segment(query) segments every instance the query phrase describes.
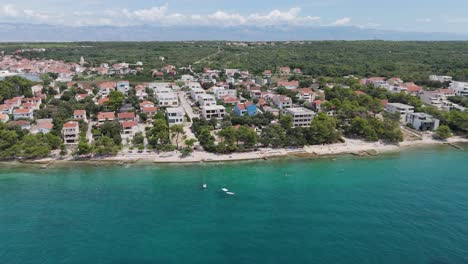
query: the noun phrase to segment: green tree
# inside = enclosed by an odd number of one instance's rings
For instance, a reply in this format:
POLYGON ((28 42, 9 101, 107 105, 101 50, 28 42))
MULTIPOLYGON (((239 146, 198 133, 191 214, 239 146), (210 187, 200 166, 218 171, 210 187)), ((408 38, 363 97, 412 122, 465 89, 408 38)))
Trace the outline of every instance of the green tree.
POLYGON ((328 144, 337 142, 341 136, 339 132, 336 127, 336 118, 330 117, 324 113, 318 113, 314 118, 311 124, 310 128, 308 128, 308 143, 313 145, 320 144, 328 144))
POLYGON ((436 131, 436 133, 437 137, 444 140, 450 137, 451 137, 451 132, 450 128, 446 125, 441 125, 436 131))

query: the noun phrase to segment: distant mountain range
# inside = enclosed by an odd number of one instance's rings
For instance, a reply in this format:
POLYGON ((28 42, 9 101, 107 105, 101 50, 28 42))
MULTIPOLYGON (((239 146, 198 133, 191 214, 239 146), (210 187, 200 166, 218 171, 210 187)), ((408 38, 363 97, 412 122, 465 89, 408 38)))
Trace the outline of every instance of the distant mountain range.
POLYGON ((372 29, 353 27, 282 27, 278 26, 266 27, 199 27, 182 26, 160 27, 147 25, 122 27, 108 26, 93 26, 77 27, 37 24, 22 24, 0 23, 0 42, 10 42, 19 41, 23 42, 62 41, 66 42, 73 41, 177 41, 200 40, 259 41, 317 40, 391 40, 395 41, 404 40, 436 41, 459 40, 468 40, 468 35, 449 33, 438 33, 408 32, 372 29))

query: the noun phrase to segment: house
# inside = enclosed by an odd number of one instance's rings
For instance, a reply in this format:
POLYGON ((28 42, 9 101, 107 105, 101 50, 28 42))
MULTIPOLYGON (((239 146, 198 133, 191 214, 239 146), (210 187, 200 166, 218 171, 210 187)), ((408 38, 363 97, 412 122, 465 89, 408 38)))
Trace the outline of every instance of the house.
POLYGON ((202 89, 202 87, 200 83, 198 82, 189 82, 187 86, 188 86, 188 88, 192 90, 195 89, 202 89))
POLYGON ((182 107, 176 107, 174 108, 167 108, 166 111, 166 115, 169 125, 170 126, 178 124, 183 124, 184 121, 185 111, 182 107))
POLYGON ((430 81, 437 81, 442 83, 451 82, 453 79, 453 77, 449 76, 442 76, 434 75, 430 75, 429 78, 430 81))
POLYGON ((32 134, 36 134, 40 133, 45 134, 49 133, 53 128, 53 120, 51 119, 38 119, 36 122, 37 124, 33 126, 32 126, 31 130, 30 130, 32 134))
POLYGON ((222 99, 224 104, 229 105, 234 105, 240 102, 240 100, 238 98, 230 96, 231 95, 228 95, 223 98, 222 99))
POLYGON ((158 102, 158 106, 163 107, 174 106, 178 106, 179 104, 178 97, 175 93, 171 92, 172 93, 166 93, 158 94, 157 98, 158 102))
POLYGON ((240 103, 235 106, 233 110, 238 116, 243 116, 246 114, 250 116, 253 116, 257 114, 258 112, 257 106, 253 103, 251 102, 248 102, 244 103, 240 103))
POLYGON ((43 86, 41 85, 35 85, 31 87, 32 94, 34 94, 42 92, 43 88, 43 86))
POLYGON ((388 103, 386 107, 385 106, 385 111, 389 112, 390 113, 399 113, 401 117, 402 120, 404 120, 408 114, 413 113, 414 113, 414 107, 409 105, 398 103, 388 103))
POLYGON ((148 117, 152 117, 152 116, 156 115, 158 108, 153 106, 146 106, 142 108, 142 113, 146 114, 148 117))
POLYGON ((288 108, 292 107, 292 100, 290 97, 283 95, 276 95, 278 96, 274 96, 273 99, 274 104, 280 109, 282 110, 288 108))
POLYGON ((135 121, 125 121, 121 123, 122 127, 122 134, 125 135, 130 136, 134 136, 139 131, 138 127, 138 123, 135 121))
POLYGON ((140 99, 138 100, 142 100, 148 97, 148 93, 146 91, 145 87, 141 85, 139 85, 135 87, 135 93, 136 91, 135 95, 140 99))
POLYGON ((1 104, 0 107, 0 113, 9 115, 13 113, 14 107, 13 105, 7 104, 1 104))
POLYGON ((272 76, 272 71, 270 70, 265 70, 263 73, 264 78, 268 78, 272 76))
POLYGON ((237 97, 237 91, 234 89, 226 89, 223 87, 213 87, 212 90, 215 96, 218 100, 223 98, 228 95, 229 95, 233 97, 237 97))
POLYGON ((180 79, 180 81, 184 82, 185 84, 189 84, 190 82, 194 82, 195 78, 191 75, 185 74, 186 75, 182 75, 180 79))
POLYGON ((149 101, 144 101, 140 103, 140 108, 142 109, 146 107, 153 107, 155 106, 153 102, 149 101))
POLYGON ((368 94, 364 92, 359 90, 356 90, 355 93, 357 96, 366 95, 368 94))
POLYGON ((128 92, 130 89, 130 83, 127 81, 121 81, 117 83, 117 90, 122 93, 124 94, 128 94, 128 92))
POLYGON ((265 112, 269 112, 273 114, 275 116, 279 116, 280 112, 280 110, 275 108, 273 108, 269 106, 264 106, 263 109, 265 112))
POLYGON ((23 119, 33 119, 33 110, 31 109, 15 109, 13 112, 14 120, 23 119))
POLYGON ((40 108, 40 105, 36 103, 23 103, 22 106, 22 108, 26 109, 30 109, 34 111, 37 110, 41 109, 40 108))
POLYGON ((290 90, 295 89, 297 89, 299 86, 299 81, 278 81, 277 86, 280 87, 285 87, 285 88, 290 90))
POLYGON ((250 90, 250 97, 254 99, 258 99, 262 98, 262 91, 260 90, 250 90))
POLYGON ((214 105, 210 106, 206 106, 202 108, 202 117, 208 120, 212 119, 213 118, 220 119, 224 118, 226 112, 224 106, 217 105, 214 105))
POLYGON ((198 101, 198 96, 202 94, 206 94, 205 90, 201 88, 191 88, 191 97, 193 101, 198 101))
POLYGON ((82 120, 87 123, 88 122, 87 117, 86 110, 75 110, 73 114, 73 118, 77 120, 82 120))
POLYGON ((155 83, 150 83, 149 82, 148 87, 151 89, 155 90, 163 88, 167 88, 169 89, 171 88, 171 84, 167 82, 153 82, 155 83))
POLYGON ((301 69, 299 68, 295 68, 293 71, 294 75, 295 74, 301 75, 303 73, 301 69))
POLYGON ((101 106, 102 106, 109 102, 110 99, 107 97, 103 97, 105 98, 100 98, 98 101, 98 105, 101 106))
POLYGON ((156 97, 161 94, 164 94, 173 93, 173 90, 171 88, 165 87, 158 87, 154 88, 154 93, 156 97))
POLYGON ((31 121, 27 120, 19 120, 15 121, 12 121, 8 122, 8 125, 9 127, 13 126, 17 126, 22 127, 20 128, 24 130, 24 129, 29 130, 31 127, 31 121))
POLYGON ((119 122, 130 121, 137 121, 136 115, 135 112, 120 112, 122 113, 118 113, 118 118, 119 122))
POLYGON ((298 100, 301 100, 305 102, 313 102, 315 99, 315 94, 311 88, 304 88, 300 89, 293 90, 297 92, 296 98, 297 96, 298 100))
POLYGON ((316 113, 312 111, 302 107, 299 108, 289 108, 285 110, 285 114, 291 116, 292 118, 293 123, 293 127, 309 127, 315 114, 316 113))
POLYGON ((9 120, 9 115, 7 114, 2 114, 4 113, 0 114, 0 122, 7 123, 9 120))
POLYGON ((76 101, 81 101, 85 99, 90 96, 90 95, 86 93, 87 94, 76 94, 75 97, 76 101))
POLYGON ((6 100, 5 100, 4 104, 8 105, 12 105, 14 107, 20 107, 22 103, 22 97, 14 97, 14 98, 6 100))
POLYGON ((411 95, 418 96, 423 91, 423 87, 419 86, 412 82, 407 82, 409 83, 405 83, 402 85, 406 88, 406 92, 411 95))
POLYGON ((76 121, 69 121, 63 125, 62 132, 62 136, 63 140, 66 145, 74 145, 78 144, 79 138, 79 123, 76 121))
POLYGON ((279 71, 281 75, 282 74, 290 74, 291 72, 291 71, 290 67, 280 67, 279 71))
POLYGON ((98 123, 101 124, 107 121, 114 121, 115 119, 115 113, 113 112, 101 112, 97 114, 98 123))
POLYGON ((430 115, 425 113, 410 113, 406 116, 406 120, 405 118, 406 123, 411 125, 414 129, 421 131, 429 131, 436 130, 439 126, 440 121, 439 120, 434 118, 430 115))
POLYGON ((115 90, 117 85, 115 82, 104 82, 98 85, 99 90, 98 94, 103 97, 105 97, 109 96, 110 92, 115 90))
POLYGON ((450 89, 454 90, 457 96, 463 96, 468 97, 468 82, 459 82, 455 81, 451 83, 450 88, 450 89))
POLYGON ((198 102, 201 107, 208 106, 216 105, 216 99, 213 95, 205 94, 201 94, 199 95, 198 96, 198 102))

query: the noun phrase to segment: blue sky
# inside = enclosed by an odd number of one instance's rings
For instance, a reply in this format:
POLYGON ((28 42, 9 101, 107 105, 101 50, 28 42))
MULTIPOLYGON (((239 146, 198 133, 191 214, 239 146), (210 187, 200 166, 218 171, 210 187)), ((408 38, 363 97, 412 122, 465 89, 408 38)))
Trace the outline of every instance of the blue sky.
POLYGON ((234 0, 230 1, 210 0, 200 0, 196 1, 186 0, 77 0, 73 1, 63 0, 0 0, 0 22, 23 22, 53 24, 64 24, 74 26, 97 25, 115 25, 119 26, 147 24, 170 26, 198 25, 223 26, 248 26, 252 25, 269 26, 354 26, 366 28, 387 29, 405 31, 468 33, 468 1, 464 0, 384 0, 292 0, 288 1, 272 0, 267 1, 251 0, 234 0))

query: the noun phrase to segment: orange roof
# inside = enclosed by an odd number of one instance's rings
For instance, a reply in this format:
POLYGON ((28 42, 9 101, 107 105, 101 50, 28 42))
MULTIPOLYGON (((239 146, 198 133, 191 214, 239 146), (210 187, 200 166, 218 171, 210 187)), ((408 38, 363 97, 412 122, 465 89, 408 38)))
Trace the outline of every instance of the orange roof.
POLYGON ((125 128, 133 127, 138 126, 138 123, 135 121, 125 121, 127 122, 122 122, 122 127, 125 128))
POLYGON ((381 102, 382 106, 386 107, 388 104, 388 100, 381 100, 381 102))
POLYGON ((86 115, 86 110, 75 110, 74 112, 74 116, 80 115, 78 116, 84 115, 82 116, 86 115))
POLYGON ((156 107, 145 107, 141 110, 144 110, 142 111, 146 113, 151 112, 156 112, 158 108, 156 107))
POLYGON ((102 98, 98 100, 98 105, 103 105, 110 100, 108 99, 110 98, 105 97, 107 98, 102 98))
POLYGON ((111 89, 115 89, 116 85, 116 83, 114 82, 105 82, 100 84, 99 83, 99 88, 102 89, 107 89, 107 88, 111 89))
POLYGON ((361 95, 365 95, 368 94, 362 91, 357 90, 356 92, 355 90, 355 94, 359 96, 361 95))
POLYGON ((15 109, 14 112, 14 114, 26 114, 31 112, 31 110, 29 109, 15 109))
POLYGON ((98 115, 98 119, 114 119, 115 117, 115 113, 113 112, 100 112, 98 115))
POLYGON ((121 119, 134 119, 135 117, 135 112, 121 112, 123 113, 118 113, 118 118, 121 119))
POLYGON ((62 126, 65 128, 74 128, 79 126, 79 123, 75 121, 71 121, 66 123, 62 126))
POLYGON ((278 86, 299 86, 299 82, 297 81, 278 81, 278 86))

